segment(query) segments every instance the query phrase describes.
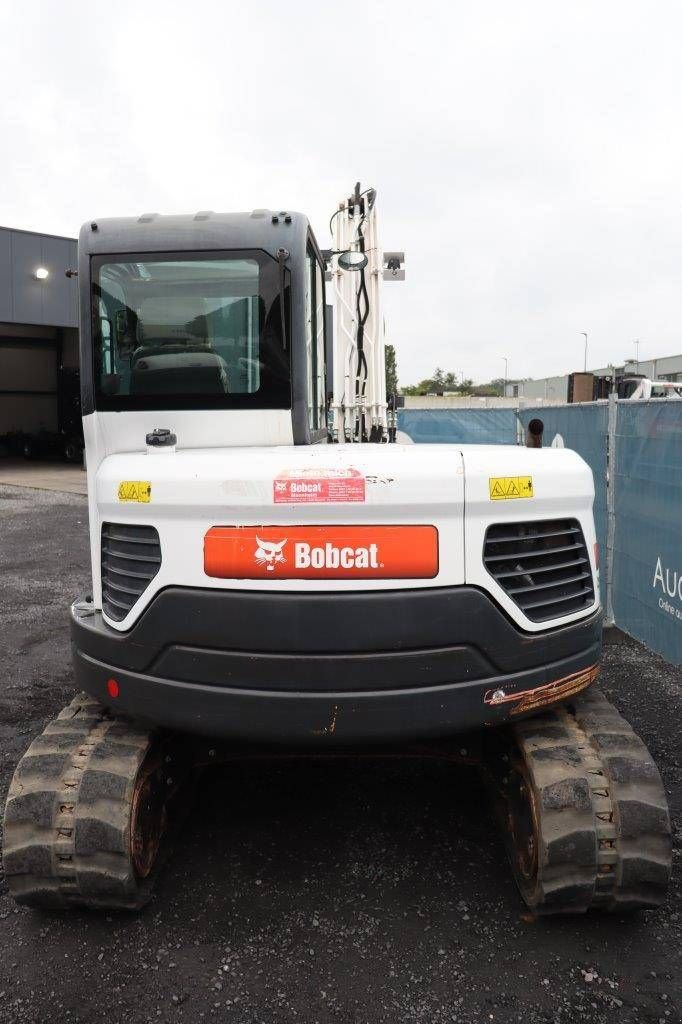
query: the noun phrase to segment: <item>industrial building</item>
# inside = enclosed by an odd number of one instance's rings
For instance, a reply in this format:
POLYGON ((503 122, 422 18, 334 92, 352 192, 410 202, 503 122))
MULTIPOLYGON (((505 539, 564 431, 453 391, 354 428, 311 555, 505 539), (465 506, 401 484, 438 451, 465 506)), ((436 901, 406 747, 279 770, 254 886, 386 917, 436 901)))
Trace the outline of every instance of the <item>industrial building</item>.
POLYGON ((45 439, 66 438, 74 429, 79 430, 80 410, 78 392, 78 316, 76 279, 67 278, 66 271, 77 266, 77 243, 74 239, 0 227, 0 454, 9 455, 24 441, 39 446, 45 439))
MULTIPOLYGON (((653 379, 677 381, 682 380, 682 354, 656 358, 650 360, 628 361, 622 365, 603 367, 586 371, 597 377, 613 377, 614 373, 618 377, 632 375, 639 375, 653 379)), ((507 386, 507 396, 554 404, 569 401, 569 374, 526 381, 507 386)))

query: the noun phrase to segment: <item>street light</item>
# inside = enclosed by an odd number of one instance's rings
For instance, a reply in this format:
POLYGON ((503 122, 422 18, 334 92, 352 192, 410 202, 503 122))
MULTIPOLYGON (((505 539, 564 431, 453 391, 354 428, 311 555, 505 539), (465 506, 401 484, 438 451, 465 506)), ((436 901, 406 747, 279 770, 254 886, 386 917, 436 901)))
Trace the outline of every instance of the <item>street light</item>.
POLYGON ((508 375, 508 357, 499 357, 504 361, 505 367, 504 380, 503 393, 503 397, 507 396, 506 395, 506 390, 508 375))
POLYGON ((585 340, 584 363, 584 372, 587 372, 587 362, 588 340, 588 336, 587 332, 579 332, 584 336, 585 340))
POLYGON ((637 339, 632 342, 635 346, 636 352, 636 360, 637 372, 639 372, 639 351, 640 339, 637 339))

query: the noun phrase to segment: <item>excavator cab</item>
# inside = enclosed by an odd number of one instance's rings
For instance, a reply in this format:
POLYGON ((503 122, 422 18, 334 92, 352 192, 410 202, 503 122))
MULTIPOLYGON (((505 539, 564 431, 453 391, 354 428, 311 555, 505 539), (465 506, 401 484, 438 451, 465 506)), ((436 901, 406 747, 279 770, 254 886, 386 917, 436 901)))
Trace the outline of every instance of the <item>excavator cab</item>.
MULTIPOLYGON (((204 214, 193 217, 148 217, 92 222, 81 231, 79 270, 82 314, 81 361, 85 381, 83 413, 171 410, 220 410, 237 417, 243 410, 255 411, 265 420, 277 411, 287 412, 287 440, 299 444, 312 443, 326 437, 325 308, 325 263, 306 218, 299 214, 274 214, 256 210, 250 214, 204 214)), ((252 443, 262 442, 262 431, 257 431, 252 443)))

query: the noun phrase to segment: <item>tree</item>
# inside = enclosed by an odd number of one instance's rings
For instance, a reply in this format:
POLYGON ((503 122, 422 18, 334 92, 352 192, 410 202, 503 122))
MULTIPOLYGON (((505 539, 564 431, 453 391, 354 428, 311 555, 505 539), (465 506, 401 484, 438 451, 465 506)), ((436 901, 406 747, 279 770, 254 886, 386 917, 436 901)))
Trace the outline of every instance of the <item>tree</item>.
POLYGON ((387 396, 398 394, 399 388, 395 347, 388 343, 385 347, 385 364, 386 386, 386 392, 387 396))
POLYGON ((519 379, 505 378, 500 377, 494 379, 487 383, 478 386, 477 393, 483 394, 483 388, 486 395, 497 396, 504 396, 504 390, 506 385, 514 385, 519 383, 519 379))
POLYGON ((428 378, 420 381, 418 384, 404 387, 401 390, 403 395, 408 395, 415 396, 431 394, 435 393, 438 389, 436 384, 433 378, 428 378))
POLYGON ((511 382, 502 378, 495 378, 483 386, 492 394, 500 396, 504 396, 504 385, 511 382))
POLYGON ((441 368, 436 368, 432 377, 421 380, 418 384, 401 388, 402 395, 415 396, 433 394, 440 394, 446 391, 454 391, 464 394, 469 394, 473 383, 469 378, 458 383, 456 374, 451 371, 444 372, 441 368))

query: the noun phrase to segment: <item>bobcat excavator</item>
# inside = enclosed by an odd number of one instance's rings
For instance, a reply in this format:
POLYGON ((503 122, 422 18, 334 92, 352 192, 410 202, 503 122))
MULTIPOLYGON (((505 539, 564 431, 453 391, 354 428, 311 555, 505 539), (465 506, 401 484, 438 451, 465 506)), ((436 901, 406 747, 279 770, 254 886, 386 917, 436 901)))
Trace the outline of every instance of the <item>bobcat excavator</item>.
POLYGON ((632 910, 661 904, 671 870, 670 820, 661 780, 649 752, 613 706, 592 686, 599 673, 602 619, 591 471, 576 453, 564 448, 396 444, 395 403, 386 397, 381 287, 403 276, 404 254, 382 252, 378 236, 376 191, 356 188, 332 216, 333 249, 321 252, 305 215, 286 211, 104 219, 85 224, 79 242, 82 411, 87 460, 92 592, 71 605, 74 672, 79 694, 33 742, 16 768, 5 807, 4 872, 14 899, 29 906, 139 908, 149 899, 184 794, 200 768, 248 752, 286 748, 293 756, 419 750, 455 757, 464 745, 489 778, 521 895, 536 914, 632 910))

